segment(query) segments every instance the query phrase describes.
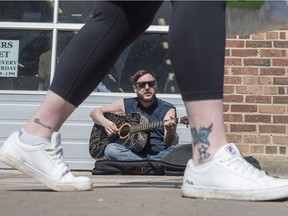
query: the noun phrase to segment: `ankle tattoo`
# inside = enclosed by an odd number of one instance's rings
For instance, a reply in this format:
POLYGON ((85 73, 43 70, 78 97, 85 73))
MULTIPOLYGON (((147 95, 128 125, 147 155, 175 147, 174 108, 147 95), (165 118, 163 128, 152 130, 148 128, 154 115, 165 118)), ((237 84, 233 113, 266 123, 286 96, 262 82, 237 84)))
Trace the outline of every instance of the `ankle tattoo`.
POLYGON ((41 122, 39 118, 35 118, 34 121, 34 123, 38 124, 50 130, 52 130, 52 127, 49 126, 44 124, 44 123, 41 122))
POLYGON ((193 146, 194 148, 197 144, 198 145, 199 157, 198 161, 200 164, 204 162, 211 154, 207 152, 210 146, 210 143, 208 139, 208 136, 212 130, 213 123, 212 122, 208 128, 202 127, 200 127, 199 132, 198 132, 196 128, 192 127, 191 130, 193 146))

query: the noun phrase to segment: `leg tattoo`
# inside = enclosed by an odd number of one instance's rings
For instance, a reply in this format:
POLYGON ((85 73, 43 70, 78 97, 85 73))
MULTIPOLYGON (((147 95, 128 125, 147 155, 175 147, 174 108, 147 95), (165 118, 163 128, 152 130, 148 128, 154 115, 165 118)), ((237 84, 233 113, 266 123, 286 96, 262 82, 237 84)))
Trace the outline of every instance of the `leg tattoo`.
POLYGON ((193 141, 193 146, 198 145, 199 157, 199 163, 203 163, 210 155, 211 154, 207 152, 210 146, 210 143, 208 139, 208 136, 212 129, 213 124, 211 122, 211 124, 208 128, 202 127, 201 126, 199 132, 197 132, 196 128, 191 128, 192 139, 193 141))
POLYGON ((53 129, 49 126, 44 124, 45 123, 40 122, 40 119, 39 118, 35 118, 34 121, 35 123, 40 125, 50 130, 51 130, 53 129))

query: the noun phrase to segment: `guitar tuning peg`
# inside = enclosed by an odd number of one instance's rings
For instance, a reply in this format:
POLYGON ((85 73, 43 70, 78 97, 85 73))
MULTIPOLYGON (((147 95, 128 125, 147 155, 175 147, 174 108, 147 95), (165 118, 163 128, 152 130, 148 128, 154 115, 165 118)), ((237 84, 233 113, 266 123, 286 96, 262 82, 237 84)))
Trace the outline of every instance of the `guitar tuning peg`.
POLYGON ((184 119, 187 129, 189 125, 189 121, 187 116, 183 117, 185 118, 185 121, 184 119))

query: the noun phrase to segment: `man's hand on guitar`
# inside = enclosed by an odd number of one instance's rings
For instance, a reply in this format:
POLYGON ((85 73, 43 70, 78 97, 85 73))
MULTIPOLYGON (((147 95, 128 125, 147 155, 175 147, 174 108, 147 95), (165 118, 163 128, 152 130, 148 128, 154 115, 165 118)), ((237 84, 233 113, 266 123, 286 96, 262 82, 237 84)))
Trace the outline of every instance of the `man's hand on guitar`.
POLYGON ((168 119, 164 120, 164 125, 167 131, 170 131, 175 130, 177 125, 176 118, 170 116, 170 119, 168 119))
POLYGON ((110 135, 115 134, 119 132, 119 130, 116 125, 116 124, 111 121, 107 120, 109 121, 107 121, 103 124, 103 128, 104 127, 106 132, 108 136, 112 136, 110 135))

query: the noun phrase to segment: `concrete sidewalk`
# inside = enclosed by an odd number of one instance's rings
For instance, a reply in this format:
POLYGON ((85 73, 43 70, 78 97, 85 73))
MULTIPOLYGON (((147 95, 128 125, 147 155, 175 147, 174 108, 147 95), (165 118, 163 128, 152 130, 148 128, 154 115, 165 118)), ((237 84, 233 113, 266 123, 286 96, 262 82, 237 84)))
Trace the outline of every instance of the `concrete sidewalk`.
POLYGON ((180 189, 183 177, 175 176, 93 176, 88 172, 74 172, 75 175, 86 175, 91 177, 93 181, 94 187, 93 191, 81 192, 55 192, 50 190, 40 183, 15 170, 0 170, 0 216, 14 216, 19 215, 40 216, 44 215, 79 216, 91 215, 104 216, 145 216, 184 216, 188 215, 193 216, 244 216, 253 215, 270 216, 272 215, 283 216, 288 214, 288 200, 269 202, 250 202, 219 200, 210 200, 182 198, 180 189))

